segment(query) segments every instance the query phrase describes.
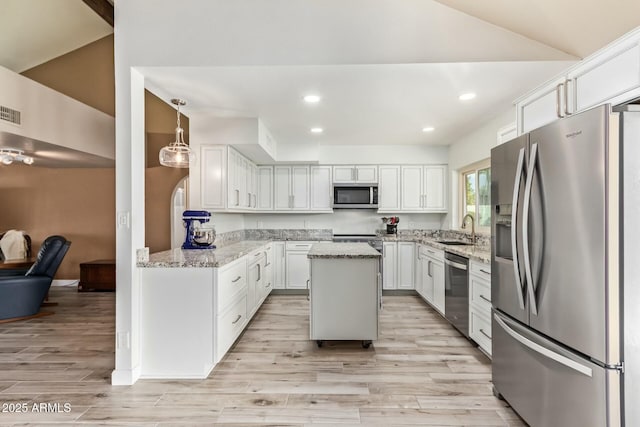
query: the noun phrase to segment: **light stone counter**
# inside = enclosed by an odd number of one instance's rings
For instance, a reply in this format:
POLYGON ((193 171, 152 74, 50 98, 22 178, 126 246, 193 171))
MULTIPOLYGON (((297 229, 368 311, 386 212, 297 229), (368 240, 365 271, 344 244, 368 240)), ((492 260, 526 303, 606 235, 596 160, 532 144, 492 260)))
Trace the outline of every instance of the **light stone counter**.
POLYGON ((490 247, 475 245, 448 245, 437 242, 440 240, 455 240, 457 239, 441 238, 435 238, 420 236, 392 236, 385 235, 381 236, 383 241, 413 242, 430 246, 436 249, 444 250, 452 253, 466 257, 472 260, 482 262, 488 264, 491 262, 491 254, 490 247))
POLYGON ((244 256, 255 250, 265 247, 270 241, 268 240, 252 240, 238 242, 220 247, 215 249, 176 249, 155 253, 151 255, 148 262, 141 262, 137 263, 137 267, 154 268, 162 268, 207 267, 220 267, 244 256))
POLYGON ((308 259, 321 258, 347 258, 351 259, 360 258, 376 258, 381 257, 381 254, 367 243, 325 243, 313 245, 307 255, 308 259))

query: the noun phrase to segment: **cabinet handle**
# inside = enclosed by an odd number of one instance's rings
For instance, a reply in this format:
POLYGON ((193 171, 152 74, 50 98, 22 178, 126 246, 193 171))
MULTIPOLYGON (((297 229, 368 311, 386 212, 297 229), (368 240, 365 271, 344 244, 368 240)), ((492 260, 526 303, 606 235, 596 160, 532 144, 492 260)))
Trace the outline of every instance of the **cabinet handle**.
POLYGON ((259 252, 255 254, 254 253, 254 257, 260 256, 262 254, 259 252))
POLYGON ((310 279, 307 279, 306 281, 307 289, 309 289, 310 285, 310 279))
POLYGON ((479 271, 486 274, 490 275, 491 273, 483 269, 480 269, 479 271))
POLYGON ((483 329, 480 329, 479 332, 481 333, 490 340, 492 339, 492 337, 486 333, 483 329))
POLYGON ((261 265, 259 264, 257 264, 258 274, 258 279, 257 277, 256 282, 259 282, 261 279, 261 265))
POLYGON ((430 259, 428 262, 428 276, 431 277, 432 277, 431 268, 432 261, 430 259))
POLYGON ((270 263, 266 263, 265 266, 266 267, 272 264, 270 263))
POLYGON ((241 276, 237 276, 236 279, 232 280, 232 283, 235 283, 241 279, 241 276))
POLYGON ((252 202, 252 194, 249 192, 247 193, 248 197, 248 203, 247 207, 249 207, 250 209, 252 202))
POLYGON ((237 189, 235 190, 236 194, 236 206, 239 206, 240 200, 240 193, 239 189, 237 189))
POLYGON ((491 300, 485 297, 484 295, 480 294, 479 297, 485 301, 489 303, 491 303, 491 300))
POLYGON ((567 80, 565 81, 564 94, 564 100, 565 104, 564 111, 566 116, 568 116, 573 114, 569 112, 569 99, 568 95, 569 89, 569 84, 571 80, 567 80))
POLYGON ((266 286, 264 287, 268 288, 271 287, 271 282, 268 282, 266 286))
POLYGON ((558 118, 562 118, 565 116, 562 114, 561 105, 562 100, 561 102, 562 97, 561 95, 561 91, 564 86, 564 83, 559 83, 556 87, 556 110, 557 116, 558 118))
POLYGON ((237 318, 232 322, 232 324, 236 324, 242 317, 243 316, 239 314, 238 316, 237 314, 237 318))
POLYGON ((426 249, 428 250, 426 251, 428 252, 435 255, 435 252, 431 250, 426 249))

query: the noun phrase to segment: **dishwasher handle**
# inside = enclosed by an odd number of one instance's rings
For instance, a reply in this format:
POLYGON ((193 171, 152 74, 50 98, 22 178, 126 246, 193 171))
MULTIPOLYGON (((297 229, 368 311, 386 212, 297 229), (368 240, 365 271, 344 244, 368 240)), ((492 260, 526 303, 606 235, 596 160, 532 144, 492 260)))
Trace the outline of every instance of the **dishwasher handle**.
POLYGON ((444 262, 445 264, 450 266, 461 270, 466 271, 468 270, 468 266, 464 264, 451 261, 447 259, 445 259, 444 262))

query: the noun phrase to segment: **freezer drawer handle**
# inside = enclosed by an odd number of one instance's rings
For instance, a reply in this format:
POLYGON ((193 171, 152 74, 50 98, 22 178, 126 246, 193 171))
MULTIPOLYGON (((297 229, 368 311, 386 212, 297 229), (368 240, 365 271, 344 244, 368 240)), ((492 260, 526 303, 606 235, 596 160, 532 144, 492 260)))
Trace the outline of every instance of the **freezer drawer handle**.
POLYGON ((499 326, 514 339, 523 345, 545 357, 549 358, 588 377, 592 377, 592 369, 564 356, 550 350, 522 336, 508 326, 498 315, 494 313, 494 318, 499 326))
POLYGON ((522 177, 524 163, 525 149, 521 148, 519 153, 515 178, 512 205, 512 220, 511 233, 512 255, 515 278, 516 290, 519 306, 521 310, 525 310, 524 299, 524 293, 519 266, 519 259, 517 247, 517 216, 520 184, 522 177))
POLYGON ((538 315, 538 310, 535 292, 536 288, 533 280, 529 250, 529 229, 528 225, 532 186, 533 182, 534 172, 536 168, 536 163, 538 148, 538 143, 533 143, 531 147, 531 151, 529 163, 529 172, 526 180, 525 189, 525 194, 523 208, 523 222, 522 226, 523 238, 523 252, 527 287, 530 303, 531 314, 538 315))
POLYGON ((444 263, 455 268, 466 271, 467 270, 467 266, 463 264, 455 262, 449 260, 445 260, 444 263))

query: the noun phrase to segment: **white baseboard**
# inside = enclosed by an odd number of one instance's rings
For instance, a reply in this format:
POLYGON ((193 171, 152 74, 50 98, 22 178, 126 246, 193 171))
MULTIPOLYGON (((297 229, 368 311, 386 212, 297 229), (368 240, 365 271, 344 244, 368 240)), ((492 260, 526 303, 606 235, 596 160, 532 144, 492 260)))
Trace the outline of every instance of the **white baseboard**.
POLYGON ((51 286, 77 286, 79 282, 80 281, 76 279, 72 279, 70 280, 53 280, 51 286))
POLYGON ((114 386, 133 385, 140 377, 140 366, 130 370, 118 369, 113 370, 111 376, 111 384, 114 386))

